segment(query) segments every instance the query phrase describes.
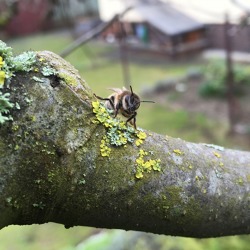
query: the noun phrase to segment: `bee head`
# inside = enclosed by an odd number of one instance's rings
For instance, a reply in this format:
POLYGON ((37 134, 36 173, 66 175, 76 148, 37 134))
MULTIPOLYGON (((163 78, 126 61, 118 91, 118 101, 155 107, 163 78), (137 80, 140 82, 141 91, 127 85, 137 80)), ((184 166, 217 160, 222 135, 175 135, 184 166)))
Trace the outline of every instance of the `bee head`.
POLYGON ((138 95, 134 94, 131 86, 130 85, 131 95, 130 93, 128 100, 127 98, 128 102, 128 109, 130 112, 134 112, 136 110, 140 107, 140 99, 138 95))
POLYGON ((129 98, 128 99, 128 109, 130 112, 134 112, 136 110, 140 107, 140 103, 143 102, 149 102, 154 103, 154 101, 141 101, 138 95, 134 94, 134 93, 131 86, 130 85, 131 94, 129 98))

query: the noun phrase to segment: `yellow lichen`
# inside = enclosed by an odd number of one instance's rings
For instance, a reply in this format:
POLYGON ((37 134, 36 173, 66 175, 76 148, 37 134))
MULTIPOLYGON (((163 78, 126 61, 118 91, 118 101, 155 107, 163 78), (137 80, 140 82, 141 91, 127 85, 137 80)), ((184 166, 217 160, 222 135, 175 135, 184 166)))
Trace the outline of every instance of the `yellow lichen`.
POLYGON ((138 138, 135 142, 136 146, 140 146, 143 142, 143 140, 139 139, 138 138))
POLYGON ((142 140, 146 139, 147 136, 145 132, 141 131, 140 130, 137 134, 137 137, 142 140))
POLYGON ((138 138, 135 142, 136 146, 141 146, 139 145, 143 144, 144 140, 146 139, 147 135, 146 133, 140 130, 136 133, 136 135, 138 138))
POLYGON ((221 156, 218 152, 214 152, 214 155, 218 158, 222 157, 221 156))
POLYGON ((143 176, 142 172, 137 172, 136 174, 136 178, 139 179, 143 178, 143 176))
POLYGON ((223 167, 224 165, 223 161, 222 163, 221 161, 219 164, 220 167, 223 167))
MULTIPOLYGON (((4 71, 0 70, 0 82, 0 86, 4 84, 5 79, 6 75, 4 71)), ((0 56, 0 69, 1 69, 4 64, 3 58, 0 56)))
POLYGON ((178 155, 182 155, 184 153, 179 149, 174 149, 173 152, 178 155))
POLYGON ((40 57, 39 60, 40 62, 44 62, 46 60, 42 57, 40 57))
POLYGON ((111 151, 111 150, 108 146, 109 141, 108 140, 106 136, 104 136, 101 141, 100 148, 101 155, 104 157, 108 157, 110 155, 111 151))
POLYGON ((152 160, 154 159, 146 159, 144 158, 150 154, 148 152, 141 149, 139 151, 139 156, 136 160, 136 173, 135 175, 137 179, 139 179, 143 178, 143 173, 145 172, 150 173, 152 170, 157 171, 161 171, 160 163, 160 159, 152 160))
POLYGON ((243 185, 243 179, 240 177, 239 177, 236 182, 237 184, 242 185, 243 185))
MULTIPOLYGON (((126 126, 125 122, 121 121, 116 118, 112 118, 109 111, 98 101, 93 101, 92 103, 93 111, 95 115, 95 119, 91 121, 97 124, 101 124, 105 127, 107 131, 106 135, 102 138, 100 146, 100 152, 103 157, 108 157, 111 152, 111 146, 122 146, 126 147, 128 143, 133 143, 134 141, 136 146, 140 146, 144 142, 147 137, 147 135, 144 131, 140 129, 136 130, 130 126, 126 126)), ((161 171, 160 164, 160 159, 150 159, 148 156, 153 154, 153 152, 147 152, 142 149, 139 150, 139 155, 135 162, 136 168, 135 178, 139 179, 143 178, 143 173, 146 172, 148 173, 152 171, 161 171), (146 156, 149 159, 145 159, 146 156)))
POLYGON ((0 56, 0 70, 4 64, 3 58, 0 56))
POLYGON ((78 85, 77 79, 72 75, 65 73, 60 72, 59 75, 59 76, 63 81, 64 79, 64 82, 68 85, 73 87, 77 87, 78 85))
POLYGON ((5 75, 6 76, 4 71, 0 71, 0 86, 4 84, 5 79, 5 75))

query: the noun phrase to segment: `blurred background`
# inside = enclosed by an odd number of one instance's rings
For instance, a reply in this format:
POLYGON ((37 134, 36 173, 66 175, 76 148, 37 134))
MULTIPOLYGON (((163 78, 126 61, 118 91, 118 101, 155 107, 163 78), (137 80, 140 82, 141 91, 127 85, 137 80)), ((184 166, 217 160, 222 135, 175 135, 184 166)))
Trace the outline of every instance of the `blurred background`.
MULTIPOLYGON (((30 50, 49 50, 61 55, 79 70, 80 75, 84 78, 96 94, 104 97, 110 95, 108 87, 119 87, 132 85, 134 91, 144 99, 154 100, 156 104, 142 104, 138 113, 137 125, 145 129, 195 142, 211 143, 241 150, 250 150, 250 28, 249 24, 250 0, 112 0, 0 0, 0 39, 13 47, 15 54, 30 50)), ((43 225, 21 226, 10 226, 0 231, 0 250, 30 249, 65 250, 98 249, 144 249, 189 250, 209 249, 213 250, 228 249, 250 249, 250 236, 235 236, 204 240, 187 238, 155 235, 147 233, 117 230, 109 230, 81 227, 66 229, 61 225, 50 223, 43 225)))

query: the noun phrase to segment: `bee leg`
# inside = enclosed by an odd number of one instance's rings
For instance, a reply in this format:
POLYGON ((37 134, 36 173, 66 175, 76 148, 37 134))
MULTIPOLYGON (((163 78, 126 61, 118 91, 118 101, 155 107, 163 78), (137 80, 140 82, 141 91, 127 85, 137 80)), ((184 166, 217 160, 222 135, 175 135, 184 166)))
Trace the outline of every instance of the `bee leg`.
POLYGON ((137 129, 136 124, 136 120, 137 112, 135 112, 131 117, 130 116, 126 122, 126 124, 133 119, 133 123, 131 124, 133 124, 135 129, 137 129))
POLYGON ((121 109, 122 104, 119 102, 118 104, 117 102, 117 106, 116 104, 114 111, 115 109, 115 111, 114 117, 115 119, 118 114, 120 107, 121 109))
POLYGON ((114 104, 112 100, 108 98, 104 98, 100 97, 95 94, 94 95, 97 99, 105 101, 109 101, 110 104, 113 109, 114 109, 114 104))

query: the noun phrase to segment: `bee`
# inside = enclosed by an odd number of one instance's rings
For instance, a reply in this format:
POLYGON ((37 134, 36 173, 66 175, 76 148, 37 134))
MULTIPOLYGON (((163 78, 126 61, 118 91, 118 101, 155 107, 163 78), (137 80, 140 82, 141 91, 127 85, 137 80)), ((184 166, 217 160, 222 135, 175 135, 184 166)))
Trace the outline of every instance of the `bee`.
POLYGON ((140 106, 140 102, 145 102, 154 103, 154 101, 141 101, 138 95, 134 93, 131 86, 130 87, 130 91, 128 90, 124 87, 122 89, 116 88, 110 88, 110 90, 115 91, 107 98, 103 98, 98 96, 94 94, 94 96, 98 99, 106 101, 105 103, 105 107, 110 110, 113 110, 114 114, 114 119, 119 113, 122 115, 127 118, 126 123, 130 122, 130 124, 134 126, 135 130, 136 128, 136 120, 137 112, 136 112, 140 106))

